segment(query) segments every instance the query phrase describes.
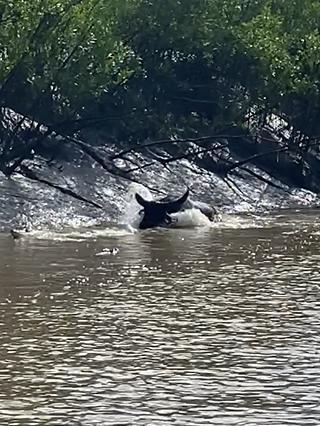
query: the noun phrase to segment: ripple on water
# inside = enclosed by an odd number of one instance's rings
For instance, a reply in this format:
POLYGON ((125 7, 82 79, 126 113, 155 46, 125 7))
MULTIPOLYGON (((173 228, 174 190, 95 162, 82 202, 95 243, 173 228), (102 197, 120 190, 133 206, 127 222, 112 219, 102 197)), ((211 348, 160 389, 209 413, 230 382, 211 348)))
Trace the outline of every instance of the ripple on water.
POLYGON ((6 240, 0 239, 0 253, 3 264, 0 292, 0 381, 0 424, 9 425, 170 425, 317 426, 320 418, 320 304, 318 274, 318 239, 302 232, 289 236, 278 227, 230 230, 175 230, 96 238, 79 241, 34 241, 29 244, 8 245, 6 240), (110 244, 120 248, 117 256, 95 256, 110 244))

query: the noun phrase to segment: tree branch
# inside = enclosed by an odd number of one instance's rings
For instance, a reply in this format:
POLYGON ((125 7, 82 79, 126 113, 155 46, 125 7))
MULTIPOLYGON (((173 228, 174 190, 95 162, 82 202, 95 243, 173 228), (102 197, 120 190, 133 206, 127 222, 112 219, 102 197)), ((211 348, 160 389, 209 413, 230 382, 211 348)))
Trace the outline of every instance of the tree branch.
POLYGON ((218 135, 205 136, 196 138, 176 139, 166 139, 154 141, 146 144, 142 145, 137 144, 129 148, 109 157, 110 160, 121 158, 125 155, 134 152, 139 152, 150 147, 154 147, 171 144, 190 143, 204 142, 206 141, 218 139, 237 138, 244 135, 238 135, 216 134, 218 135))
POLYGON ((44 184, 55 189, 64 194, 72 197, 78 200, 86 203, 94 207, 99 209, 103 209, 104 208, 100 205, 92 201, 87 199, 71 190, 67 188, 62 187, 38 176, 34 173, 31 169, 24 165, 20 165, 20 173, 26 177, 30 179, 44 184))

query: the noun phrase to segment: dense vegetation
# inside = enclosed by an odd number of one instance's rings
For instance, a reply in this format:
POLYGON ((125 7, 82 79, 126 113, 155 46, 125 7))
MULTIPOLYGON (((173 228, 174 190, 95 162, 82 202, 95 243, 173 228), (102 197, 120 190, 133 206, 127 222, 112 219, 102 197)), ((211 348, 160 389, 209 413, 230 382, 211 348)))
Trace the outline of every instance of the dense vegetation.
POLYGON ((225 176, 244 166, 245 162, 233 160, 248 157, 271 175, 287 183, 320 191, 320 170, 318 156, 318 144, 320 132, 320 2, 316 0, 121 0, 0 0, 0 100, 1 104, 0 131, 0 169, 7 175, 23 170, 23 161, 34 152, 43 153, 44 140, 55 141, 49 137, 54 132, 62 137, 65 142, 77 144, 109 170, 114 157, 102 159, 93 149, 104 144, 115 145, 119 150, 140 149, 144 144, 156 146, 155 140, 174 139, 178 142, 166 143, 166 155, 156 157, 158 161, 166 162, 187 156, 205 168, 225 176))

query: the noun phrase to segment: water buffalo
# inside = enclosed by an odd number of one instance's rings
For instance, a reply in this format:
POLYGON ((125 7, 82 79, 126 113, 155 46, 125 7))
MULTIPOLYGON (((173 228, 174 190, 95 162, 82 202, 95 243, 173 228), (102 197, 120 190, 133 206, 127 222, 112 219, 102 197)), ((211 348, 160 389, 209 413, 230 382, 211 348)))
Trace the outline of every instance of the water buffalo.
POLYGON ((143 216, 139 226, 140 229, 144 229, 156 227, 168 227, 176 221, 169 215, 188 209, 197 208, 212 222, 216 214, 216 210, 210 206, 204 203, 196 203, 189 200, 189 188, 183 196, 175 200, 170 200, 170 197, 166 197, 157 201, 149 201, 143 198, 140 194, 136 193, 135 195, 137 202, 144 208, 141 212, 143 216))

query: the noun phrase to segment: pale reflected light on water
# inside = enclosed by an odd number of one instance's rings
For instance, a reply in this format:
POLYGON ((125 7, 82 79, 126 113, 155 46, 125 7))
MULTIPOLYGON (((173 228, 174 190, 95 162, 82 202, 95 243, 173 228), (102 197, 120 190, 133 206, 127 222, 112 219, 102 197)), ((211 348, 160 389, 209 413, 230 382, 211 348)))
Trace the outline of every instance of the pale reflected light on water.
POLYGON ((189 426, 193 425, 284 426, 320 425, 320 236, 316 215, 293 215, 267 219, 264 227, 166 230, 86 238, 80 241, 30 238, 14 241, 4 234, 0 235, 0 425, 68 425, 73 426, 116 425, 189 426), (119 247, 119 253, 97 256, 104 248, 119 247))

